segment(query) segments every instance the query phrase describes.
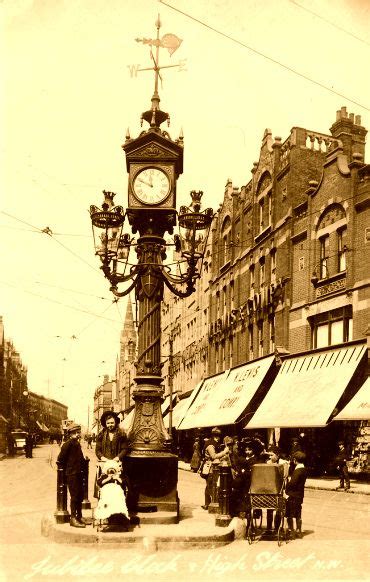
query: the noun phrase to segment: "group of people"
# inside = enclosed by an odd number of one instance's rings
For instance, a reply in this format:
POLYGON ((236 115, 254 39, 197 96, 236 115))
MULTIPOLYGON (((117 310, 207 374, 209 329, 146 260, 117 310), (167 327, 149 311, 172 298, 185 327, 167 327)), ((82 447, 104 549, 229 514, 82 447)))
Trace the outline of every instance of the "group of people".
MULTIPOLYGON (((35 437, 32 433, 28 432, 25 437, 25 441, 24 450, 26 458, 33 458, 33 450, 36 441, 35 437)), ((9 457, 13 457, 15 454, 17 449, 16 446, 16 442, 14 437, 10 432, 7 436, 7 440, 8 452, 9 457)))
MULTIPOLYGON (((94 495, 99 498, 97 514, 101 519, 107 519, 107 523, 102 531, 110 531, 117 528, 127 529, 128 513, 125 499, 124 488, 127 492, 127 478, 125 474, 124 459, 128 452, 129 446, 127 435, 119 428, 120 418, 114 411, 106 411, 102 416, 100 420, 102 427, 101 432, 97 435, 95 452, 99 462, 99 470, 97 474, 94 495), (111 497, 114 508, 113 512, 102 511, 104 506, 107 510, 107 501, 104 497, 103 490, 107 485, 114 485, 115 492, 112 487, 107 487, 106 492, 110 489, 111 497)), ((67 487, 69 491, 71 512, 70 525, 77 528, 85 528, 87 524, 82 515, 83 487, 82 475, 84 468, 85 458, 83 454, 80 442, 81 436, 81 426, 74 423, 68 427, 68 438, 63 444, 59 453, 57 461, 64 469, 67 487)))
MULTIPOLYGON (((214 466, 222 461, 227 463, 230 467, 232 476, 232 486, 230 500, 230 513, 234 516, 246 516, 250 518, 250 502, 248 493, 250 488, 252 471, 252 466, 259 463, 270 463, 284 465, 286 508, 285 514, 288 526, 287 535, 293 537, 302 537, 302 507, 307 471, 304 463, 306 456, 300 447, 297 438, 293 441, 290 453, 285 459, 276 446, 266 447, 262 440, 258 435, 253 438, 238 439, 227 436, 221 440, 221 430, 216 427, 211 430, 211 437, 205 440, 203 452, 199 439, 195 440, 191 467, 194 471, 199 470, 204 463, 210 464, 210 471, 206 477, 205 498, 202 508, 207 511, 212 499, 212 491, 214 491, 214 466)), ((278 530, 282 518, 277 511, 273 517, 273 510, 267 510, 267 534, 278 530)))

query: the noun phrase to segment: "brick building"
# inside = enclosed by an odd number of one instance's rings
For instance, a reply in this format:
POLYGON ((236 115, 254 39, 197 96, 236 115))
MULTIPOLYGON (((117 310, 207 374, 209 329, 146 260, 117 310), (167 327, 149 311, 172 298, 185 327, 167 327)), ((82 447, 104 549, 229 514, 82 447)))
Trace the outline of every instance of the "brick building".
MULTIPOLYGON (((209 364, 203 373, 206 377, 273 353, 292 354, 341 344, 354 340, 365 340, 370 317, 370 166, 364 163, 366 129, 361 124, 361 118, 347 113, 346 108, 341 108, 328 135, 298 127, 292 129, 287 139, 273 138, 270 130, 265 130, 258 161, 253 164, 251 180, 239 189, 228 179, 223 199, 212 226, 210 272, 203 271, 202 284, 208 290, 208 357, 203 360, 209 364)), ((178 320, 178 336, 182 336, 180 352, 182 358, 193 343, 201 341, 204 333, 197 332, 191 339, 187 334, 184 313, 180 310, 181 316, 178 320)), ((175 298, 168 297, 164 315, 174 313, 172 306, 180 302, 175 298)), ((197 312, 197 297, 186 299, 197 312)), ((193 388, 196 382, 187 377, 188 388, 193 388)), ((170 315, 173 327, 176 320, 170 315)))

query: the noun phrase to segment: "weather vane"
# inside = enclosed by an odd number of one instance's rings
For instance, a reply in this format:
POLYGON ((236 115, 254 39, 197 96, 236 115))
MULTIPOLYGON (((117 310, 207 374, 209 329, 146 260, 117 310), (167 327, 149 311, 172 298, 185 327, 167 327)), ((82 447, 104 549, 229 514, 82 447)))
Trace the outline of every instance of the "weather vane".
POLYGON ((163 82, 160 72, 161 69, 179 67, 179 71, 185 70, 186 60, 181 60, 176 64, 159 66, 159 48, 166 48, 171 56, 178 49, 182 42, 182 39, 171 33, 164 34, 161 39, 159 36, 159 32, 161 25, 160 17, 159 14, 155 24, 157 29, 157 35, 156 39, 142 38, 135 38, 136 42, 140 42, 150 46, 150 56, 154 64, 154 67, 142 68, 141 69, 139 64, 132 65, 128 65, 131 77, 136 77, 138 72, 155 70, 155 81, 154 94, 158 96, 158 78, 163 82), (156 47, 156 53, 154 57, 152 47, 156 47))

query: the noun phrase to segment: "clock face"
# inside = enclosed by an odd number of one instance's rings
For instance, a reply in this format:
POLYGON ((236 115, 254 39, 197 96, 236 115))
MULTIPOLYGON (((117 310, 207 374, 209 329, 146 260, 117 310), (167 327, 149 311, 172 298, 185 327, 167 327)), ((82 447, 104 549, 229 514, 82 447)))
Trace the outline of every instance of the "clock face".
POLYGON ((150 167, 139 172, 136 176, 133 183, 133 188, 135 195, 139 201, 149 205, 155 205, 163 201, 168 195, 170 191, 170 182, 166 173, 160 169, 152 167, 150 167))

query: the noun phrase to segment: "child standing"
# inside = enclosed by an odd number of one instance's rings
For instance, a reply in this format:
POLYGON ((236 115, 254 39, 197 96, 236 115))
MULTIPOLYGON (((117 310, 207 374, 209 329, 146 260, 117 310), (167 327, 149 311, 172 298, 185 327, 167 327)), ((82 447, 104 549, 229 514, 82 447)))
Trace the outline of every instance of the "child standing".
POLYGON ((297 537, 302 538, 302 518, 301 518, 305 484, 307 477, 307 471, 304 463, 306 456, 302 451, 298 451, 292 454, 293 471, 289 480, 286 486, 286 494, 288 497, 286 504, 286 514, 288 526, 288 537, 294 535, 293 518, 296 520, 296 529, 295 533, 297 537))

